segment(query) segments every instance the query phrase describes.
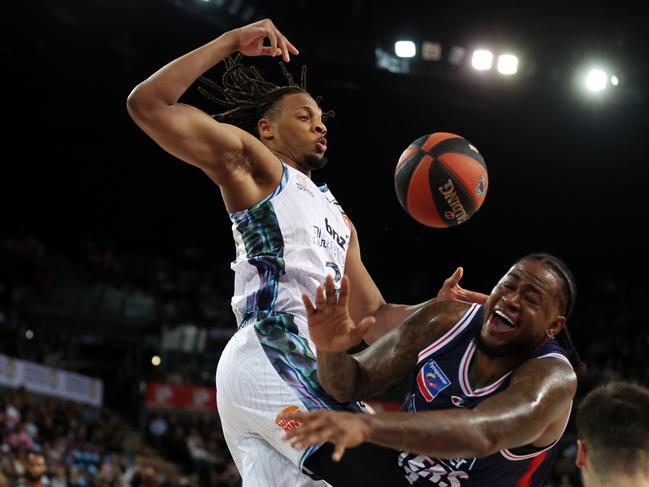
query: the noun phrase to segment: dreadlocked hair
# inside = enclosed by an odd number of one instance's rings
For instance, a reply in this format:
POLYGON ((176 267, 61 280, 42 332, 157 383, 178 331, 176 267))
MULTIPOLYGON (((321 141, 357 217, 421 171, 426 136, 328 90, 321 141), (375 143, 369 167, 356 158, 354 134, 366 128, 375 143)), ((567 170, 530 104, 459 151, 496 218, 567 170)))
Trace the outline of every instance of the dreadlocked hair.
MULTIPOLYGON (((277 85, 264 79, 254 66, 244 66, 240 61, 241 53, 234 57, 225 58, 225 70, 222 76, 220 85, 208 78, 202 76, 198 79, 207 89, 202 86, 198 86, 198 91, 209 100, 226 108, 226 111, 212 115, 214 119, 220 122, 234 125, 259 138, 258 121, 262 118, 272 118, 278 115, 278 109, 277 104, 284 95, 296 93, 308 93, 306 89, 306 79, 307 67, 302 65, 300 83, 296 83, 283 62, 278 62, 287 83, 283 85, 277 85)), ((335 115, 333 111, 323 112, 322 120, 335 115)), ((320 106, 321 97, 316 97, 315 101, 320 106)))
MULTIPOLYGON (((553 272, 560 277, 563 283, 562 289, 561 302, 562 313, 567 320, 572 314, 576 300, 577 294, 576 282, 572 273, 567 266, 561 259, 546 253, 534 253, 522 257, 520 261, 528 260, 541 262, 553 272)), ((574 346, 566 323, 557 336, 561 344, 565 349, 579 379, 584 376, 586 371, 586 365, 581 359, 580 355, 574 346)))

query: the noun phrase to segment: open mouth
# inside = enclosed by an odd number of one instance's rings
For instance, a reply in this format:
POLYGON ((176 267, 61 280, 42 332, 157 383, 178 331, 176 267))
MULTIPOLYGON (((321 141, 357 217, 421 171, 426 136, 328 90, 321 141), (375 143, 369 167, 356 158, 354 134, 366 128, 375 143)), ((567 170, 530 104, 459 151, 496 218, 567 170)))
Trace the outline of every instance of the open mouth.
POLYGON ((316 146, 319 152, 325 152, 327 148, 327 141, 325 138, 321 138, 316 142, 316 146))
POLYGON ((490 322, 494 331, 503 332, 514 330, 516 328, 515 323, 513 319, 509 317, 499 310, 494 310, 490 322))

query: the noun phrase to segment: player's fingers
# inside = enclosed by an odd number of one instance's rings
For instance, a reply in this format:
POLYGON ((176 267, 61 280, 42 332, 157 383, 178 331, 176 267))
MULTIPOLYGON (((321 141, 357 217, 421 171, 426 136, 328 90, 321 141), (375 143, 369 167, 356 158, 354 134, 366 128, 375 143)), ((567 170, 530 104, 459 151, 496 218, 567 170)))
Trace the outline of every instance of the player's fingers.
POLYGON ((289 62, 290 58, 286 39, 283 35, 280 34, 278 41, 279 45, 280 50, 281 48, 283 59, 285 62, 289 62))
POLYGON ((300 449, 330 441, 333 435, 332 434, 331 429, 322 427, 315 429, 311 429, 307 431, 304 431, 292 441, 291 442, 291 446, 297 449, 300 449))
POLYGON ((355 330, 353 331, 353 335, 355 340, 360 341, 367 332, 371 326, 375 323, 375 318, 370 316, 365 318, 359 322, 356 326, 355 330))
POLYGON ((333 277, 327 274, 325 282, 327 294, 326 295, 327 300, 327 304, 331 305, 335 305, 337 301, 336 296, 336 292, 333 277))
POLYGON ((271 49, 272 49, 273 56, 277 55, 279 50, 278 43, 278 37, 274 29, 269 29, 266 34, 266 35, 269 40, 271 49))
POLYGON ((341 459, 346 449, 345 443, 341 441, 334 444, 335 446, 334 451, 332 455, 332 458, 334 462, 339 462, 341 459))
POLYGON ((259 52, 261 56, 262 55, 267 56, 272 56, 274 55, 274 51, 272 47, 264 46, 262 47, 261 47, 259 52))
POLYGON ((461 279, 463 275, 463 269, 462 267, 458 267, 452 275, 445 281, 445 285, 452 287, 458 284, 461 279))
POLYGON ((460 291, 460 299, 467 302, 474 303, 482 304, 486 303, 487 299, 488 299, 488 295, 478 292, 470 291, 462 289, 460 291))
POLYGON ((325 296, 324 292, 324 288, 322 286, 318 286, 316 290, 315 305, 316 303, 316 310, 320 311, 325 308, 326 302, 325 296))
POLYGON ((341 286, 338 301, 339 306, 348 307, 349 290, 350 286, 349 284, 349 280, 348 276, 344 275, 341 281, 341 286))
POLYGON ((299 54, 299 50, 289 41, 285 37, 287 45, 289 51, 294 54, 297 55, 299 54))
POLYGON ((303 293, 302 298, 305 308, 307 316, 307 318, 311 318, 314 315, 315 311, 314 307, 308 295, 303 293))

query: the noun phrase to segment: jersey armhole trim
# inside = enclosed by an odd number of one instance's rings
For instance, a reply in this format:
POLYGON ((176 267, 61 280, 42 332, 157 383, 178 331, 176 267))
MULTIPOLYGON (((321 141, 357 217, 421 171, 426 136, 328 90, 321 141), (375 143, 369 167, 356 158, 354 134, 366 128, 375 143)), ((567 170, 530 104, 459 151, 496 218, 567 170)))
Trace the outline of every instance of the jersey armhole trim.
POLYGON ((474 303, 462 316, 455 325, 433 343, 421 351, 418 355, 418 362, 426 358, 444 346, 463 331, 471 321, 481 306, 474 303))
POLYGON ((276 196, 286 187, 289 177, 288 167, 282 160, 278 161, 282 164, 282 170, 283 170, 281 179, 277 187, 268 195, 250 207, 246 209, 230 213, 229 214, 232 221, 239 222, 248 214, 261 207, 271 199, 276 196))

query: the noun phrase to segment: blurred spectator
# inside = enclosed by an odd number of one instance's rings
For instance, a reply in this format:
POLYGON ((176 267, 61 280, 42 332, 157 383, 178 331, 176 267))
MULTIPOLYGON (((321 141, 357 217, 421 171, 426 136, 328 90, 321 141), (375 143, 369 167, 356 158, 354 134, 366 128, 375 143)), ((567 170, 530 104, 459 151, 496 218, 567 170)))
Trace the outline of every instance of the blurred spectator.
POLYGON ((46 475, 47 468, 44 456, 36 453, 28 453, 26 461, 26 470, 23 478, 19 478, 16 482, 16 487, 41 487, 49 485, 49 480, 46 475))
POLYGON ((158 450, 162 450, 163 441, 168 431, 168 427, 167 423, 161 415, 156 415, 154 419, 149 423, 149 432, 155 446, 158 450))

